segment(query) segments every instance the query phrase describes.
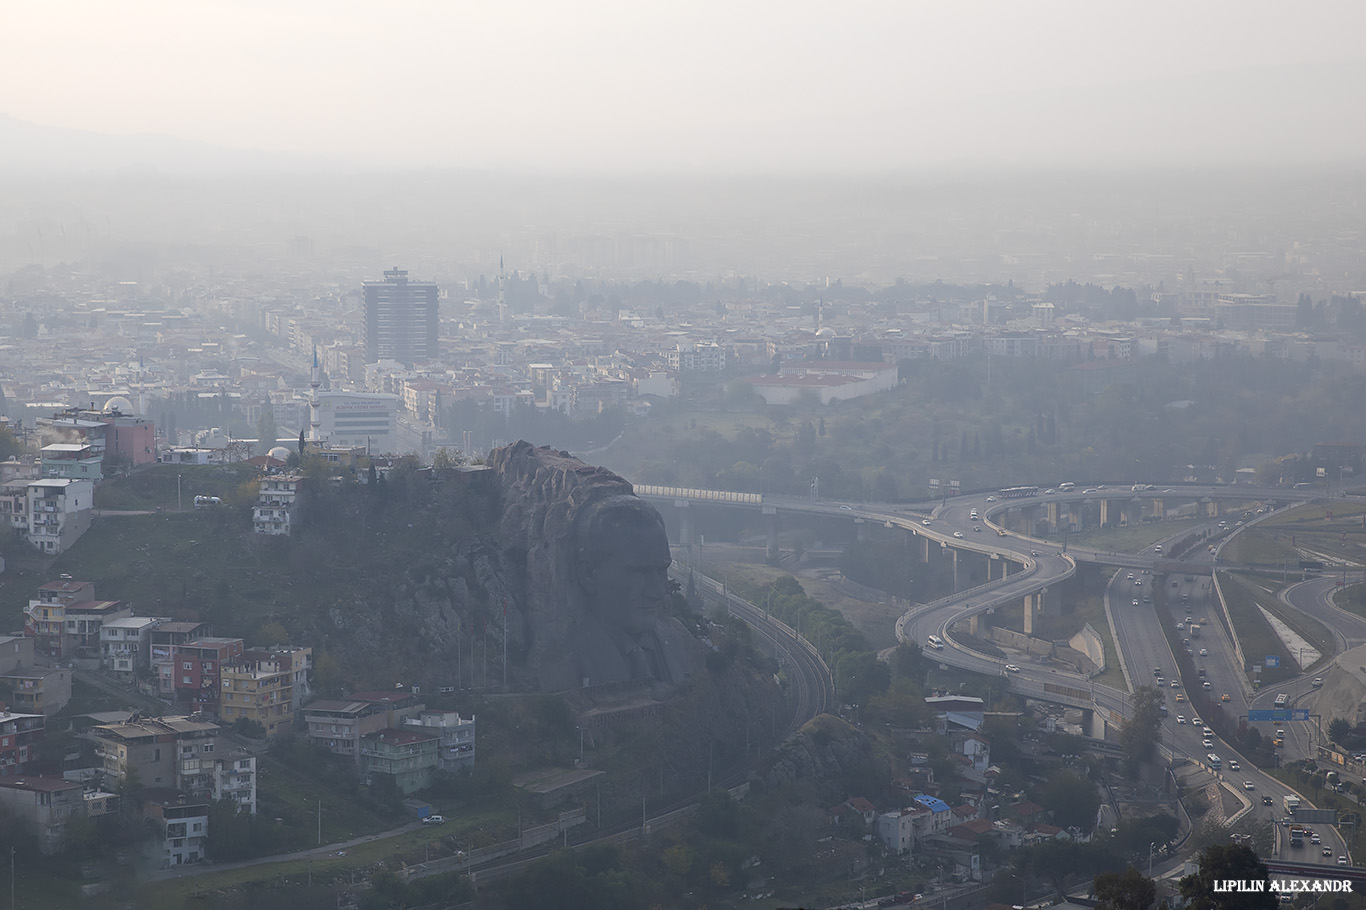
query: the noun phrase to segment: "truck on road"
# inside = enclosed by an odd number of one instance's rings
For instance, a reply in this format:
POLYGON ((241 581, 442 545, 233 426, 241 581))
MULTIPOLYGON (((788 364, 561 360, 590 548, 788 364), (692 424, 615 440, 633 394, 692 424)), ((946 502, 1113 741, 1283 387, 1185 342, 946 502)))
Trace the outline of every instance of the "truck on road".
POLYGON ((1190 636, 1193 639, 1200 637, 1200 625, 1197 623, 1193 623, 1189 626, 1190 636))
POLYGON ((1295 795, 1287 795, 1282 798, 1286 813, 1293 814, 1300 805, 1300 798, 1295 795))

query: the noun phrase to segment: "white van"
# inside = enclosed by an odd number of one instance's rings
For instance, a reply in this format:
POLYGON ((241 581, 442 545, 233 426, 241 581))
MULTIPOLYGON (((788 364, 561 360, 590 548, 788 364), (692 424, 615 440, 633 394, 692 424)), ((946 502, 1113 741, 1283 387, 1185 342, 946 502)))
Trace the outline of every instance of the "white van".
POLYGON ((929 647, 935 650, 944 650, 944 643, 937 635, 930 635, 927 640, 927 643, 929 647))

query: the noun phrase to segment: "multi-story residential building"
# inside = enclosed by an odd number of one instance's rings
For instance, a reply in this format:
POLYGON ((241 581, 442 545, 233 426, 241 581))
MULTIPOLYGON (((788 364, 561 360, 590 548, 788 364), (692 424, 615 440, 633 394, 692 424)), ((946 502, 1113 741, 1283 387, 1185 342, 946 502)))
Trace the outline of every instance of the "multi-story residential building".
POLYGON ((151 666, 150 656, 151 632, 165 620, 158 617, 126 616, 104 622, 100 628, 100 659, 102 668, 126 676, 132 676, 151 666))
POLYGON ((25 636, 6 636, 0 635, 0 673, 7 673, 21 667, 33 667, 35 651, 33 638, 25 636))
POLYGON ((416 716, 405 718, 403 725, 405 729, 416 729, 439 736, 439 768, 444 771, 453 771, 473 768, 475 763, 476 719, 474 715, 463 719, 457 712, 423 711, 416 716))
POLYGON ((0 778, 0 805, 14 816, 24 820, 37 836, 37 844, 41 853, 51 855, 59 849, 69 823, 74 819, 86 817, 87 811, 83 784, 59 777, 27 776, 23 778, 0 778))
POLYGON ((13 479, 0 484, 0 521, 21 532, 26 532, 29 524, 28 513, 28 479, 13 479))
POLYGON ((102 477, 103 448, 98 450, 89 444, 69 443, 54 443, 41 448, 42 463, 41 472, 43 477, 76 479, 99 481, 102 477))
POLYGON ((351 759, 359 769, 361 762, 361 739, 368 734, 393 727, 400 727, 406 718, 417 714, 423 707, 412 693, 395 692, 391 693, 359 693, 342 700, 316 700, 306 706, 304 712, 308 738, 311 743, 322 746, 335 754, 351 759))
POLYGON ((46 478, 30 482, 27 487, 28 495, 27 507, 29 523, 27 534, 29 542, 47 554, 61 553, 71 546, 90 526, 93 503, 93 483, 89 480, 62 478, 46 478))
POLYGON ((106 438, 106 454, 118 456, 132 466, 154 463, 157 459, 155 425, 151 420, 123 413, 116 409, 111 409, 102 413, 98 418, 107 425, 106 438))
POLYGON ((284 662, 274 655, 259 656, 259 652, 251 652, 254 656, 245 655, 222 666, 221 671, 221 693, 219 716, 223 721, 229 723, 244 719, 259 723, 270 737, 292 728, 294 716, 293 675, 287 657, 284 662))
POLYGON ((199 862, 205 858, 209 827, 208 802, 201 800, 188 800, 184 797, 173 793, 158 793, 156 797, 147 800, 143 805, 144 814, 155 823, 158 829, 161 848, 161 863, 163 868, 199 862))
POLYGON ((131 771, 145 787, 182 791, 194 798, 207 798, 213 793, 215 776, 214 761, 217 754, 218 725, 181 716, 146 719, 135 716, 125 723, 96 726, 85 734, 94 741, 102 769, 109 780, 122 782, 131 771))
POLYGON ((36 745, 43 739, 45 728, 45 718, 40 714, 27 714, 15 713, 8 710, 0 710, 0 777, 11 777, 27 773, 28 764, 36 755, 36 745))
POLYGON ((257 777, 256 758, 252 753, 240 750, 214 759, 214 775, 213 792, 215 800, 229 799, 237 803, 240 809, 244 809, 255 815, 257 807, 257 797, 256 782, 257 777))
POLYGON ((65 668, 30 668, 16 669, 0 675, 0 694, 12 710, 25 713, 51 715, 58 713, 70 700, 72 692, 71 686, 72 670, 65 668))
POLYGON ((301 474, 266 475, 261 479, 257 502, 253 508, 253 529, 257 534, 288 535, 297 519, 298 498, 298 488, 303 479, 301 474))
POLYGON ((396 360, 410 366, 417 361, 433 359, 439 355, 438 338, 439 290, 433 282, 409 281, 407 270, 395 268, 384 272, 384 281, 367 280, 363 284, 364 295, 362 341, 367 362, 372 363, 384 358, 396 360))
POLYGON ((92 657, 98 655, 101 639, 100 630, 105 622, 128 617, 131 613, 131 608, 121 601, 109 601, 92 600, 75 602, 66 606, 64 613, 64 630, 63 653, 79 657, 92 657))
POLYGON ((37 599, 31 599, 25 610, 25 635, 35 640, 35 651, 46 656, 58 659, 63 656, 66 631, 66 610, 76 603, 93 603, 95 594, 94 583, 64 578, 39 586, 37 599))
POLYGON ((360 746, 360 768, 363 779, 369 782, 378 777, 389 777, 400 791, 408 795, 429 785, 439 765, 439 737, 409 727, 405 729, 386 729, 363 735, 360 746))
POLYGON ((243 639, 236 638, 200 637, 171 647, 170 661, 172 668, 173 694, 177 702, 190 711, 216 715, 220 704, 222 667, 241 657, 244 650, 243 639))
POLYGON ((149 631, 150 661, 156 676, 157 695, 164 698, 173 698, 176 690, 174 668, 171 658, 173 646, 212 634, 208 623, 196 622, 164 621, 149 631))

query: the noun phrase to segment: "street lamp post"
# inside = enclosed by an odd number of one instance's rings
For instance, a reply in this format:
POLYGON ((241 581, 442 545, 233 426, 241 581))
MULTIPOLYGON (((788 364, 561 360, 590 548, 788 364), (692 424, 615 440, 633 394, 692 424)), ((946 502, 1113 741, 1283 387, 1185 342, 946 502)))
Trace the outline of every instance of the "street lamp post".
POLYGON ((1153 869, 1153 853, 1155 844, 1150 842, 1149 849, 1149 858, 1148 877, 1152 879, 1153 869))

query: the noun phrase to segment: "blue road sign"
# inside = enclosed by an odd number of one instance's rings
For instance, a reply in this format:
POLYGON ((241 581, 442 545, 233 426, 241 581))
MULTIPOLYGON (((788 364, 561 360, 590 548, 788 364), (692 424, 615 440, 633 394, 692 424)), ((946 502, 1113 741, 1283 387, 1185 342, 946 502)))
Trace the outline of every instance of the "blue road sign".
POLYGON ((1265 658, 1265 666, 1268 668, 1279 668, 1279 655, 1267 655, 1265 658))
POLYGON ((1284 722, 1293 720, 1298 721, 1308 721, 1310 712, 1309 708, 1284 708, 1280 709, 1249 709, 1248 714, 1248 722, 1284 722))

